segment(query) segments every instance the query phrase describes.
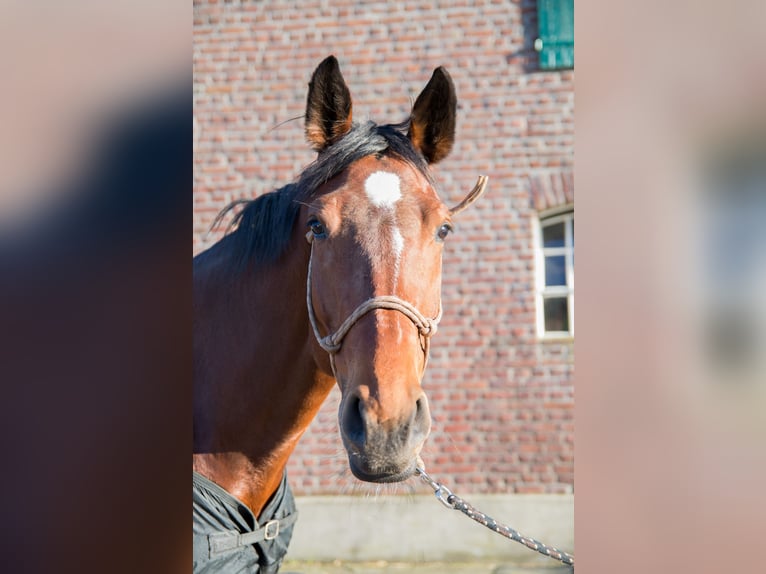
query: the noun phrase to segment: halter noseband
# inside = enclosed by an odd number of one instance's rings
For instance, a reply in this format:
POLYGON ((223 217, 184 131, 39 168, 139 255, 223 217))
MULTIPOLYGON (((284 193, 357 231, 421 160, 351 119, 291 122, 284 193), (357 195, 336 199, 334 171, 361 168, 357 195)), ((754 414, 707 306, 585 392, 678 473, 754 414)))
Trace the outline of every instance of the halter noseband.
POLYGON ((417 327, 425 359, 423 370, 427 364, 430 344, 430 337, 436 333, 438 324, 442 315, 441 300, 439 304, 439 310, 436 317, 432 319, 425 316, 412 304, 394 295, 387 295, 370 298, 362 303, 347 317, 336 331, 324 337, 321 336, 313 306, 311 281, 312 273, 313 247, 313 235, 310 231, 306 237, 311 246, 307 277, 307 304, 309 319, 315 336, 319 345, 329 354, 332 371, 337 380, 334 357, 340 350, 343 340, 354 324, 370 311, 377 309, 385 309, 397 311, 405 315, 417 327))

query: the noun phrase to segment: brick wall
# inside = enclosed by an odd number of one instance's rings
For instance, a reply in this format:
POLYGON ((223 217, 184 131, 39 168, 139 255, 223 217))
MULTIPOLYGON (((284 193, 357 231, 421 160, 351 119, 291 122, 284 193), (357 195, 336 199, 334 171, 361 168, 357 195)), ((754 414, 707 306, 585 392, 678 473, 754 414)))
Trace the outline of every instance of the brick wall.
MULTIPOLYGON (((459 98, 457 138, 452 154, 434 169, 444 200, 452 205, 471 189, 479 173, 491 177, 487 194, 457 220, 457 230, 445 247, 443 289, 444 317, 432 346, 432 357, 424 383, 435 424, 423 454, 431 473, 464 492, 571 492, 573 488, 574 381, 572 341, 538 341, 535 320, 533 228, 538 210, 573 202, 573 71, 541 72, 532 46, 537 30, 535 1, 366 2, 305 0, 300 2, 194 2, 194 253, 201 251, 221 235, 207 232, 216 213, 233 198, 258 196, 293 179, 314 157, 303 139, 302 119, 309 75, 324 57, 335 53, 353 96, 355 120, 402 121, 435 67, 445 65, 453 77, 459 98)), ((337 430, 338 391, 334 391, 296 450, 288 469, 298 494, 355 492, 337 430)))

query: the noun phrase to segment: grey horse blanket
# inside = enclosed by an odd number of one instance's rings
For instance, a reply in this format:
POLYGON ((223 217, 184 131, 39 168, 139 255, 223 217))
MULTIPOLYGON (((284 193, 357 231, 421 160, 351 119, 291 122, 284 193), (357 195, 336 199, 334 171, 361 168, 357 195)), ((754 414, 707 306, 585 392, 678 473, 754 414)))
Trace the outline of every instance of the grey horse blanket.
POLYGON ((220 486, 193 471, 193 570, 195 574, 225 573, 230 574, 274 574, 278 571, 292 536, 293 528, 297 515, 294 498, 285 474, 280 485, 257 519, 247 507, 220 486))

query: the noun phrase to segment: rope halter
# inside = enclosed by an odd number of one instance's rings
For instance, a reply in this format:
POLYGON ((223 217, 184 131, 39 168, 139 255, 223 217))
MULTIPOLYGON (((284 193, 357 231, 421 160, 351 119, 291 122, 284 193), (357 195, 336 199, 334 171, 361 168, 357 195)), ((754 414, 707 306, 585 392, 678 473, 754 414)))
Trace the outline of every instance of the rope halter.
POLYGON ((428 360, 430 344, 430 338, 436 333, 438 324, 442 315, 441 300, 439 304, 439 310, 437 316, 433 319, 425 316, 412 304, 394 295, 387 295, 370 298, 362 303, 347 317, 336 331, 323 337, 320 332, 312 301, 312 285, 313 235, 310 231, 306 236, 307 240, 311 245, 311 252, 308 265, 306 297, 309 319, 318 344, 329 354, 333 374, 337 380, 334 357, 341 349, 343 340, 355 323, 368 313, 376 309, 385 309, 397 311, 403 314, 414 324, 418 331, 422 349, 425 357, 423 369, 424 371, 428 360))

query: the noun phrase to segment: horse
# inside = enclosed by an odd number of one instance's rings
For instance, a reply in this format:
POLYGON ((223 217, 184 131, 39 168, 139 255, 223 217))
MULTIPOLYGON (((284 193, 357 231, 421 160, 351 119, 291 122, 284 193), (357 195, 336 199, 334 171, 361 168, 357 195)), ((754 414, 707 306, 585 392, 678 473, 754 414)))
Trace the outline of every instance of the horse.
POLYGON ((296 514, 285 470, 288 458, 334 385, 340 386, 339 428, 351 472, 360 480, 375 483, 403 481, 412 475, 431 424, 429 405, 421 385, 428 358, 430 340, 441 317, 441 267, 443 243, 453 228, 452 219, 483 193, 487 179, 482 175, 473 190, 457 205, 449 209, 438 197, 429 166, 446 158, 454 144, 457 100, 453 80, 443 67, 436 68, 404 123, 383 125, 352 122, 352 99, 336 58, 330 55, 314 70, 308 88, 305 116, 305 137, 318 156, 291 184, 243 203, 224 238, 194 258, 194 411, 193 416, 194 572, 276 572, 288 546, 296 514))

